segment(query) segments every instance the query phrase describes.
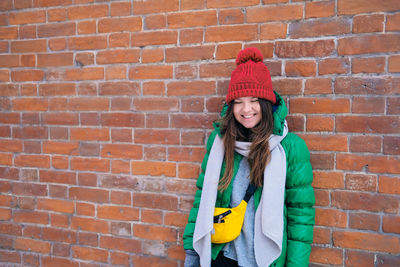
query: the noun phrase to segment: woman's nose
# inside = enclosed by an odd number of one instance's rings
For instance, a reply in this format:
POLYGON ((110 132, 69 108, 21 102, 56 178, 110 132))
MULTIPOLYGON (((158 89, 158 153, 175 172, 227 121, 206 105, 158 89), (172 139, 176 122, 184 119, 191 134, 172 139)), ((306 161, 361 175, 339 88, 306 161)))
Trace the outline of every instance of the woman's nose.
POLYGON ((252 107, 251 103, 247 101, 245 101, 243 106, 243 110, 246 111, 251 111, 252 107))

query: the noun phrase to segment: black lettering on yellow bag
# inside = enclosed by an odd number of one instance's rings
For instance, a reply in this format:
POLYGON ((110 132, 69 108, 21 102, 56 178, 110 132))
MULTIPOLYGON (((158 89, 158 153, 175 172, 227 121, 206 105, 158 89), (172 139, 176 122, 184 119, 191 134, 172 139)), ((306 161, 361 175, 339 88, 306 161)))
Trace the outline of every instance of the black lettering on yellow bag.
POLYGON ((211 242, 216 244, 227 243, 237 238, 240 234, 243 224, 245 213, 247 206, 248 201, 254 193, 257 187, 249 183, 245 196, 238 206, 231 208, 222 208, 216 207, 214 213, 214 217, 213 230, 211 236, 211 242))

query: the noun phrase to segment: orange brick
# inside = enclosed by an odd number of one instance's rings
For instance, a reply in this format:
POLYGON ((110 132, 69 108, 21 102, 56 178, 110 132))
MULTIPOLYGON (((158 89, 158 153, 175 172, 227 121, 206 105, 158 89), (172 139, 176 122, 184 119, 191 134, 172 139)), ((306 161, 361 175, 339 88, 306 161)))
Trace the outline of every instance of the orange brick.
POLYGON ((46 254, 50 253, 51 246, 49 242, 42 241, 38 240, 23 238, 17 238, 14 243, 14 248, 17 250, 29 251, 34 252, 46 254))
POLYGON ((399 206, 399 204, 395 197, 382 195, 383 194, 373 194, 364 192, 360 192, 354 191, 355 192, 343 191, 336 191, 331 193, 331 198, 332 206, 342 209, 351 210, 364 210, 376 212, 383 211, 387 213, 396 213, 399 206))
POLYGON ((209 116, 207 116, 203 114, 199 115, 184 114, 182 115, 173 115, 171 118, 171 123, 173 128, 202 128, 204 129, 211 128, 212 123, 217 119, 217 116, 207 115, 209 116))
POLYGON ((287 24, 281 23, 269 23, 265 24, 262 24, 261 27, 260 35, 260 39, 265 40, 269 40, 282 39, 286 38, 287 32, 287 24))
POLYGON ((104 159, 88 158, 72 158, 70 162, 72 171, 73 170, 88 171, 109 171, 109 160, 104 159))
POLYGON ((139 209, 135 208, 126 207, 114 206, 110 206, 102 205, 97 208, 97 216, 98 218, 115 220, 124 221, 135 221, 139 220, 139 209))
POLYGON ((68 18, 71 20, 76 20, 89 18, 93 18, 106 17, 108 14, 109 10, 108 5, 88 5, 86 6, 77 6, 69 7, 68 10, 68 18))
MULTIPOLYGON (((22 210, 18 211, 15 211, 13 215, 14 222, 21 223, 44 224, 45 225, 49 223, 49 216, 47 212, 31 211, 27 211, 22 210)), ((29 187, 24 187, 27 188, 29 187)))
POLYGON ((396 80, 389 78, 374 78, 370 77, 366 78, 358 77, 348 78, 342 77, 344 78, 338 77, 335 81, 335 93, 356 95, 361 94, 363 95, 368 94, 376 95, 393 94, 397 94, 400 89, 396 84, 396 80))
POLYGON ((313 239, 313 243, 318 244, 330 244, 331 240, 331 230, 328 228, 323 228, 316 226, 314 228, 313 239))
POLYGON ((208 26, 217 24, 217 16, 215 10, 205 10, 207 11, 186 12, 174 13, 167 14, 168 28, 178 29, 184 28, 188 28, 202 26, 208 26))
POLYGON ((31 81, 39 81, 43 80, 44 76, 44 72, 41 70, 17 70, 11 72, 11 77, 12 81, 18 82, 31 81))
POLYGON ((130 37, 129 33, 114 33, 109 35, 109 46, 110 48, 115 47, 123 47, 128 48, 129 46, 130 37))
POLYGON ((200 67, 200 78, 222 77, 226 77, 224 78, 230 77, 231 74, 235 67, 236 66, 232 63, 210 63, 206 64, 201 64, 200 67))
POLYGON ((142 63, 149 63, 162 62, 164 59, 164 50, 162 49, 143 49, 142 52, 141 59, 142 57, 142 63))
POLYGON ((388 68, 389 72, 400 72, 400 56, 391 56, 390 58, 389 56, 389 61, 388 68))
POLYGON ((386 31, 390 32, 391 31, 399 31, 400 29, 399 23, 400 21, 400 13, 395 13, 397 14, 388 14, 386 18, 386 31))
POLYGON ((73 65, 73 54, 71 53, 61 53, 57 54, 38 54, 37 57, 37 66, 39 67, 58 66, 69 66, 73 65))
MULTIPOLYGON (((75 35, 76 33, 76 24, 73 22, 68 22, 64 23, 51 23, 37 26, 37 33, 38 37, 42 38, 60 36, 68 36, 75 35)), ((62 50, 66 48, 61 49, 61 47, 65 45, 65 39, 52 39, 53 45, 52 43, 51 47, 56 48, 55 50, 62 50), (53 42, 57 42, 57 46, 55 43, 53 42)), ((49 47, 50 47, 50 41, 49 43, 49 47)))
POLYGON ((302 21, 291 23, 289 29, 289 33, 292 38, 302 38, 307 37, 322 36, 339 35, 346 34, 351 32, 351 22, 349 19, 341 17, 337 17, 331 18, 318 19, 310 21, 302 21))
POLYGON ((159 45, 176 44, 177 42, 178 35, 176 31, 156 31, 152 32, 133 33, 132 36, 131 40, 132 46, 142 46, 155 45, 159 45))
POLYGON ((354 55, 359 54, 380 53, 397 52, 400 48, 400 36, 392 34, 386 34, 382 35, 372 35, 360 36, 338 39, 338 55, 354 55), (367 46, 362 46, 366 43, 371 44, 367 46))
POLYGON ((15 166, 26 167, 30 167, 49 168, 50 166, 50 160, 49 156, 43 155, 19 155, 15 157, 14 162, 15 166))
POLYGON ((333 189, 333 188, 342 189, 344 188, 344 177, 343 173, 339 172, 332 172, 318 171, 314 171, 313 174, 314 178, 312 184, 314 188, 333 189))
POLYGON ((105 76, 106 80, 115 80, 126 79, 126 76, 127 70, 126 66, 109 66, 111 67, 107 67, 106 70, 105 76))
POLYGON ((382 147, 382 138, 377 136, 351 136, 350 139, 350 151, 355 152, 373 152, 377 153, 381 151, 382 147))
POLYGON ((355 16, 353 19, 353 33, 362 33, 377 32, 381 32, 383 31, 384 21, 384 15, 382 14, 377 14, 373 15, 363 15, 355 16))
POLYGON ((394 233, 399 234, 400 232, 400 228, 399 230, 398 226, 400 222, 400 217, 398 216, 383 216, 382 224, 382 228, 383 232, 390 233, 394 233))
POLYGON ((142 21, 141 17, 127 17, 123 18, 105 18, 98 21, 98 29, 99 33, 120 32, 124 31, 131 32, 138 32, 142 30, 142 21))
POLYGON ((400 4, 398 1, 394 0, 389 0, 382 4, 382 2, 378 0, 373 0, 368 3, 366 6, 362 0, 347 1, 345 0, 339 0, 337 4, 338 14, 341 15, 346 15, 364 13, 372 12, 389 11, 396 11, 400 9, 400 4))
POLYGON ((164 224, 167 225, 180 227, 184 227, 186 225, 188 217, 188 214, 184 214, 175 212, 167 212, 164 216, 164 224))
POLYGON ((67 19, 68 14, 67 13, 67 9, 65 8, 55 8, 53 9, 49 9, 47 13, 48 15, 48 21, 51 22, 57 22, 66 21, 67 19))
POLYGON ((68 45, 69 49, 74 50, 92 50, 103 49, 107 47, 107 40, 106 36, 86 37, 72 37, 68 39, 68 45))
POLYGON ((95 34, 97 30, 96 29, 96 21, 94 20, 90 20, 92 21, 82 21, 78 22, 77 29, 77 33, 80 34, 95 34))
POLYGON ((48 45, 50 50, 55 51, 65 50, 66 49, 66 45, 67 43, 65 38, 59 38, 55 39, 50 39, 48 45))
POLYGON ((223 8, 240 7, 251 6, 259 4, 259 1, 257 0, 222 0, 224 1, 218 0, 211 0, 207 1, 207 8, 223 8))
POLYGON ((110 252, 111 262, 112 264, 116 265, 120 265, 129 266, 130 262, 130 259, 129 254, 117 252, 110 252))
POLYGON ((309 117, 311 116, 307 117, 307 122, 306 127, 307 131, 333 131, 334 125, 334 119, 330 117, 315 116, 309 117))
POLYGON ((345 74, 350 72, 350 61, 347 59, 328 58, 330 59, 321 60, 319 63, 319 73, 320 75, 331 74, 345 74))
POLYGON ((133 13, 136 14, 141 14, 160 13, 173 11, 177 11, 179 8, 179 1, 177 0, 147 0, 149 1, 138 2, 133 5, 133 13))
POLYGON ((39 87, 39 95, 42 96, 69 96, 76 95, 76 92, 75 85, 70 83, 49 83, 45 84, 40 84, 39 87))
POLYGON ((196 193, 197 188, 195 184, 195 181, 191 179, 182 180, 178 180, 174 179, 174 180, 171 179, 166 182, 166 192, 175 193, 189 194, 192 195, 196 193))
POLYGON ((348 266, 360 267, 369 266, 373 266, 374 264, 374 257, 375 259, 374 253, 369 253, 362 251, 356 251, 346 250, 345 261, 345 265, 348 266))
POLYGON ((171 79, 173 76, 173 66, 169 65, 161 65, 159 66, 138 66, 130 68, 129 73, 129 79, 171 79))
POLYGON ((110 144, 106 145, 103 145, 102 148, 101 153, 102 157, 108 157, 130 159, 141 159, 142 157, 142 146, 135 145, 121 144, 110 144))
POLYGON ((104 68, 100 67, 90 67, 92 68, 76 69, 71 69, 66 71, 65 74, 65 80, 73 81, 76 80, 82 81, 89 80, 102 80, 104 77, 104 68))
POLYGON ((352 73, 380 73, 384 72, 385 64, 385 58, 379 57, 377 58, 354 58, 352 61, 352 73))
POLYGON ((175 163, 165 162, 147 162, 133 161, 131 164, 132 170, 132 174, 139 175, 144 175, 159 176, 163 175, 172 177, 176 176, 176 165, 175 163))
POLYGON ((108 234, 109 232, 109 226, 108 222, 102 220, 98 220, 89 218, 79 217, 75 216, 71 218, 71 223, 70 225, 71 229, 79 229, 84 231, 88 231, 90 232, 108 234))
POLYGON ((285 69, 286 75, 290 77, 293 76, 315 76, 316 70, 316 65, 315 61, 309 60, 299 60, 295 61, 287 61, 286 64, 285 69))
POLYGON ((273 6, 249 8, 247 10, 247 23, 254 23, 270 21, 289 20, 295 20, 303 18, 303 5, 286 5, 284 6, 273 6))
POLYGON ((11 52, 18 53, 37 52, 45 52, 46 50, 46 41, 44 40, 31 40, 27 41, 23 40, 24 41, 15 41, 11 42, 11 52))
POLYGON ((395 177, 383 176, 379 176, 379 190, 377 190, 381 193, 388 194, 400 194, 400 179, 395 177))
POLYGON ((395 136, 386 136, 384 137, 383 148, 384 154, 400 155, 400 138, 395 136))
POLYGON ((333 234, 333 241, 335 245, 340 247, 347 248, 352 248, 365 250, 376 251, 391 253, 396 253, 400 250, 398 238, 391 236, 384 235, 380 234, 370 233, 357 232, 341 231, 334 231, 333 234))
POLYGON ((55 266, 62 267, 78 267, 80 263, 72 261, 68 259, 63 258, 51 257, 46 256, 42 256, 41 259, 42 266, 45 267, 55 266))
POLYGON ((207 28, 205 34, 205 38, 206 42, 216 42, 237 41, 245 41, 256 40, 258 37, 258 32, 257 25, 236 25, 232 26, 211 26, 207 28))
POLYGON ((212 59, 213 57, 214 50, 215 50, 213 45, 203 45, 205 46, 193 47, 169 48, 166 48, 166 62, 173 62, 186 61, 201 60, 212 59))
POLYGON ((134 253, 141 253, 142 249, 141 250, 142 242, 143 241, 139 240, 130 238, 122 238, 114 237, 102 236, 100 240, 100 247, 103 248, 114 250, 118 250, 123 251, 134 253))
POLYGON ((221 24, 242 24, 244 21, 244 14, 242 10, 240 9, 222 9, 220 10, 219 11, 218 17, 220 25, 221 24))
POLYGON ((328 98, 299 98, 295 99, 291 99, 290 104, 290 112, 293 113, 345 113, 350 111, 350 103, 349 99, 343 98, 330 99, 328 98))
POLYGON ((94 248, 76 246, 72 246, 72 256, 76 258, 84 260, 88 260, 98 262, 108 262, 108 251, 106 250, 94 248))
POLYGON ((163 14, 156 14, 154 15, 149 15, 145 17, 145 25, 146 29, 165 29, 167 26, 167 16, 163 14))
POLYGON ((127 2, 128 3, 122 2, 113 2, 115 3, 111 3, 111 7, 110 12, 111 16, 127 16, 131 14, 131 3, 127 2))
POLYGON ((216 89, 216 85, 215 82, 211 81, 193 81, 189 82, 185 81, 179 81, 175 82, 172 82, 168 83, 168 89, 167 87, 168 96, 195 96, 210 95, 214 94, 216 89))
POLYGON ((71 155, 78 155, 78 152, 79 144, 74 142, 61 142, 47 141, 43 143, 43 152, 46 153, 62 154, 71 155))
POLYGON ((134 103, 135 110, 142 111, 165 111, 167 112, 178 111, 179 106, 179 102, 178 99, 174 98, 158 98, 153 97, 149 98, 140 98, 134 99, 133 105, 134 103))
POLYGON ((71 172, 50 171, 45 170, 40 170, 39 174, 40 178, 40 181, 44 183, 52 183, 71 184, 76 184, 76 177, 75 173, 71 172))
POLYGON ((42 23, 46 22, 46 13, 43 9, 38 11, 30 11, 14 13, 10 13, 9 16, 9 23, 10 25, 17 24, 27 24, 42 23))
POLYGON ((37 202, 37 209, 42 210, 46 210, 64 213, 74 213, 74 204, 73 202, 55 199, 38 199, 37 202))
POLYGON ((135 114, 117 113, 113 112, 115 113, 105 113, 101 114, 101 123, 103 126, 122 127, 144 127, 144 115, 142 114, 135 114))
POLYGON ((195 164, 180 163, 178 166, 178 177, 181 178, 197 178, 200 172, 200 166, 195 164))
POLYGON ((397 133, 397 126, 400 122, 400 118, 385 116, 375 116, 371 117, 357 116, 337 116, 336 119, 336 131, 341 132, 349 132, 372 133, 397 133))
POLYGON ((155 193, 141 193, 137 192, 139 193, 133 193, 133 205, 134 207, 138 207, 154 209, 171 210, 176 211, 177 209, 178 204, 178 200, 176 196, 170 195, 166 195, 155 193))
POLYGON ((352 110, 353 113, 373 113, 377 114, 380 113, 384 113, 385 107, 384 97, 354 97, 353 101, 352 110))
POLYGON ((319 247, 313 246, 311 251, 310 258, 310 262, 317 263, 319 263, 329 265, 341 265, 343 260, 343 254, 342 249, 336 248, 323 247, 319 247))
POLYGON ((203 29, 183 29, 185 30, 181 30, 179 40, 181 44, 182 44, 201 43, 203 40, 203 29))
POLYGON ((305 8, 305 17, 308 18, 330 17, 334 16, 335 12, 335 2, 333 1, 323 1, 319 2, 307 2, 305 8))
POLYGON ((133 228, 134 234, 134 236, 145 239, 156 240, 158 240, 168 242, 175 242, 177 233, 175 229, 166 227, 158 226, 144 225, 138 224, 134 224, 133 228))
POLYGON ((380 227, 380 216, 375 214, 361 213, 350 213, 349 216, 349 227, 355 229, 370 230, 378 232, 380 227))

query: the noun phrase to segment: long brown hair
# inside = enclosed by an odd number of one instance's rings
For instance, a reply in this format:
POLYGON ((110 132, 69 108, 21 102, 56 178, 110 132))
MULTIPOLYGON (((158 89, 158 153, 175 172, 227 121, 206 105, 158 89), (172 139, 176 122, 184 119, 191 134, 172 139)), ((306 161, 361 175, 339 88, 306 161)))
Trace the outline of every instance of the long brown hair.
POLYGON ((234 160, 235 140, 251 142, 250 151, 248 156, 250 167, 250 182, 259 187, 263 185, 263 176, 265 168, 270 159, 269 140, 270 135, 273 133, 274 121, 271 102, 263 99, 258 99, 261 109, 261 113, 262 117, 260 122, 255 127, 248 129, 241 125, 234 117, 233 111, 234 101, 230 102, 225 116, 221 118, 220 122, 225 151, 225 172, 219 183, 219 190, 222 191, 226 190, 232 180, 234 172, 234 160))

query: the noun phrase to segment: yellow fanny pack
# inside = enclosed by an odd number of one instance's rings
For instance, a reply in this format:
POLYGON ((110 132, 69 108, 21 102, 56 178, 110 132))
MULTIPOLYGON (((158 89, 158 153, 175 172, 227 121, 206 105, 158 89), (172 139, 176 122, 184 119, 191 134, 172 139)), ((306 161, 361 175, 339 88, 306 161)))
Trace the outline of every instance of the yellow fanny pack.
POLYGON ((227 243, 237 238, 240 234, 243 225, 245 213, 247 206, 248 201, 254 193, 257 187, 251 184, 249 184, 244 198, 239 205, 233 208, 222 208, 216 207, 214 212, 214 216, 213 231, 211 235, 211 242, 216 244, 227 243))

